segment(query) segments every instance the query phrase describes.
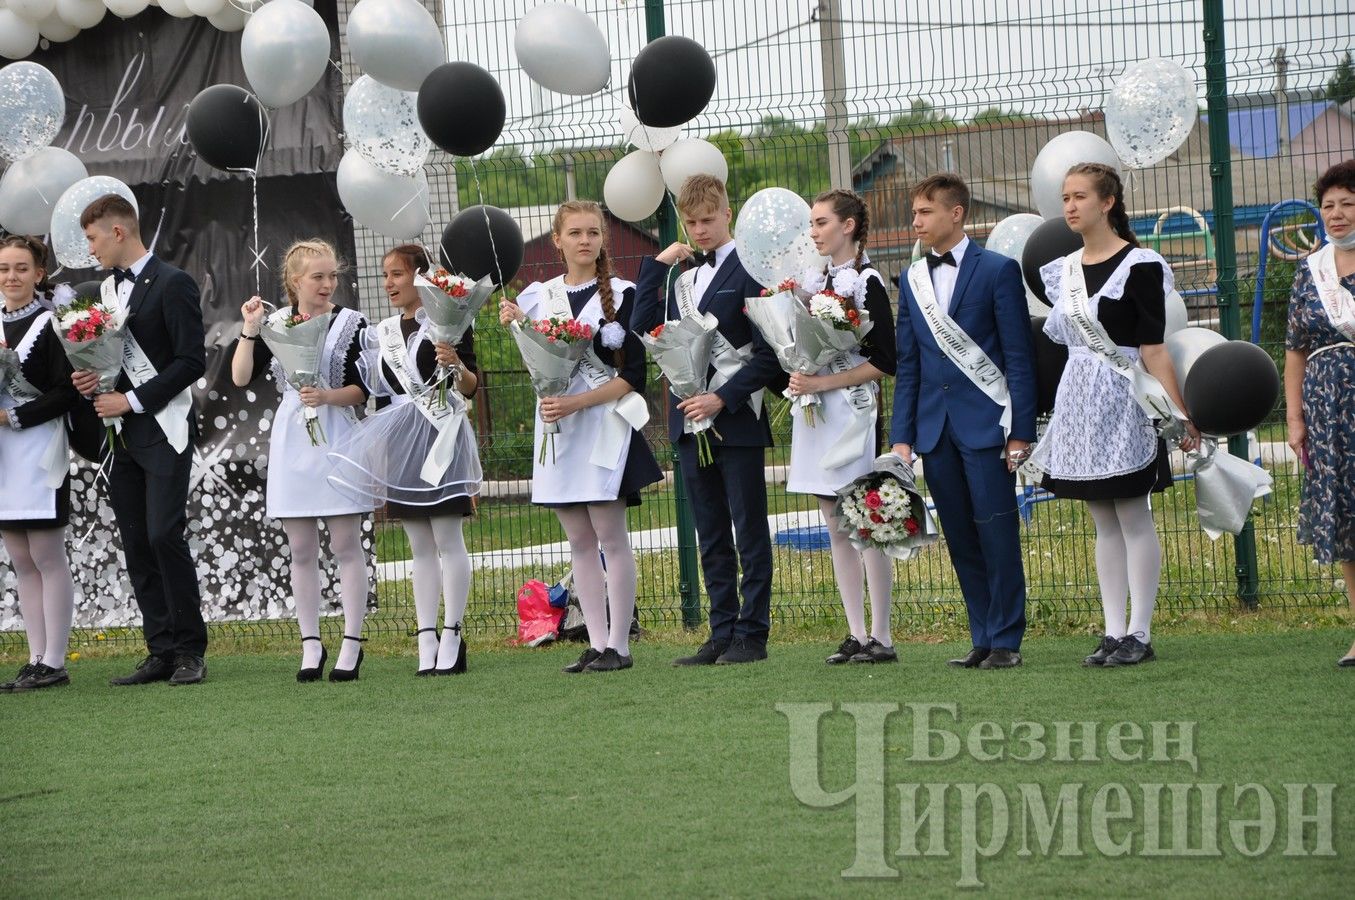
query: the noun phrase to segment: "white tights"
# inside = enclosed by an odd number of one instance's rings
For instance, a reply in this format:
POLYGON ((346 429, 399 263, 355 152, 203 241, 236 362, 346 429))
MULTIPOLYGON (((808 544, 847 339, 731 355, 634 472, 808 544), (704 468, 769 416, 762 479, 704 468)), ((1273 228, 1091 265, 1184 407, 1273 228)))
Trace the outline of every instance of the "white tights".
POLYGON ((603 503, 583 504, 555 509, 571 548, 574 583, 584 617, 591 647, 598 652, 610 647, 623 656, 629 656, 629 631, 635 607, 637 576, 635 559, 629 540, 624 499, 603 503), (604 574, 599 551, 606 557, 606 570, 604 574))
MULTIPOLYGON (((370 586, 361 541, 361 515, 348 515, 323 517, 329 536, 330 550, 338 566, 341 602, 344 616, 344 634, 361 638, 370 586)), ((301 636, 319 636, 320 584, 319 553, 319 518, 287 518, 282 520, 291 553, 291 584, 301 636)), ((361 645, 356 641, 342 641, 335 667, 345 669, 354 668, 361 645)), ((311 668, 319 665, 321 649, 320 642, 304 641, 302 668, 311 668)))
POLYGON ((1096 528, 1096 564, 1105 620, 1105 634, 1118 639, 1130 634, 1138 636, 1145 644, 1151 640, 1150 626, 1161 574, 1161 551, 1148 496, 1113 500, 1088 501, 1088 508, 1096 528), (1132 600, 1128 631, 1125 626, 1127 604, 1132 600))
POLYGON ((17 590, 20 608, 29 645, 29 664, 41 662, 55 669, 63 669, 73 620, 74 604, 74 585, 65 548, 66 528, 0 531, 0 536, 11 559, 17 579, 17 590))
POLYGON ((471 563, 464 541, 463 528, 464 518, 458 514, 423 518, 407 518, 403 520, 413 556, 413 590, 417 625, 421 632, 418 636, 420 670, 432 668, 441 660, 443 670, 452 667, 460 650, 461 626, 468 600, 471 578, 471 563), (421 630, 435 628, 441 598, 446 602, 441 643, 435 632, 421 630))
POLYGON ((850 631, 853 637, 863 644, 868 641, 864 615, 864 590, 868 588, 871 607, 871 625, 869 636, 885 646, 893 646, 890 626, 892 601, 893 561, 877 548, 859 551, 851 544, 847 536, 838 530, 838 518, 833 515, 835 501, 819 498, 819 504, 828 529, 834 570, 850 631))

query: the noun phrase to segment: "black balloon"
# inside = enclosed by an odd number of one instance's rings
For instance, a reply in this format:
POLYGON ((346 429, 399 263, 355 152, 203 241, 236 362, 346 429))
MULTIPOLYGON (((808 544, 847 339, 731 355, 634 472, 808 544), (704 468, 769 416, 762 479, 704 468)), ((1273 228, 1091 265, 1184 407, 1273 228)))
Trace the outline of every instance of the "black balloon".
POLYGON ((235 85, 219 84, 204 89, 190 102, 186 117, 186 129, 188 137, 199 158, 215 168, 225 170, 255 169, 258 164, 266 130, 266 112, 253 93, 235 85))
POLYGON ((450 270, 476 280, 488 275, 498 287, 510 282, 521 266, 524 256, 524 241, 520 227, 510 215, 496 207, 486 205, 469 207, 458 213, 444 229, 441 242, 442 263, 450 270))
POLYGON ((503 93, 498 83, 488 71, 471 63, 457 61, 441 65, 430 72, 418 91, 417 112, 421 127, 432 142, 451 155, 473 156, 490 148, 501 134, 506 118, 506 105, 503 93))
POLYGON ((1183 389, 1183 396, 1192 419, 1203 433, 1218 436, 1230 436, 1244 433, 1259 426, 1273 410, 1279 397, 1281 385, 1278 369, 1268 353, 1249 341, 1231 340, 1209 349, 1199 356, 1191 368, 1183 389))
POLYGON ((1030 234, 1022 254, 1021 269, 1026 282, 1032 292, 1047 305, 1052 306, 1052 301, 1046 295, 1045 287, 1040 276, 1040 268, 1053 260, 1083 248, 1083 239, 1070 228, 1063 218, 1046 220, 1030 234))
POLYGON ((1067 347, 1052 340, 1044 331, 1046 320, 1045 316, 1031 319, 1032 335, 1035 353, 1037 392, 1037 415, 1042 415, 1052 412, 1058 388, 1068 357, 1067 347))
POLYGON ((639 121, 652 127, 674 127, 690 121, 704 109, 713 95, 716 83, 715 65, 708 52, 692 39, 675 34, 655 39, 642 48, 633 61, 628 82, 629 103, 639 121))

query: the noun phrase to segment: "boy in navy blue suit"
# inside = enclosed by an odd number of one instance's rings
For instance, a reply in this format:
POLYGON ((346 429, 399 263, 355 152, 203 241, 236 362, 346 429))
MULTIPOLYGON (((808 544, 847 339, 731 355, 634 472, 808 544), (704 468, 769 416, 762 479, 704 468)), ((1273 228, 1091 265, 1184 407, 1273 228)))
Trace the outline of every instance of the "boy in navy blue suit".
POLYGON ((771 445, 771 434, 762 405, 762 390, 782 374, 774 354, 744 314, 745 298, 758 296, 762 288, 742 267, 730 233, 731 213, 724 184, 712 176, 698 175, 684 181, 676 202, 688 235, 698 249, 675 242, 656 257, 642 261, 631 328, 643 332, 687 314, 710 312, 719 319, 719 338, 712 356, 724 356, 723 375, 712 365, 708 392, 673 404, 669 421, 670 440, 677 446, 683 479, 690 495, 696 521, 704 580, 710 603, 710 637, 694 655, 676 660, 675 665, 735 664, 765 659, 770 623, 772 558, 764 474, 765 448, 771 445), (684 433, 684 418, 699 420, 714 417, 710 438, 714 462, 700 466, 694 436, 684 433), (659 296, 672 265, 689 260, 697 263, 668 286, 663 303, 659 296))
POLYGON ((967 668, 1006 668, 1021 664, 1019 649, 1025 626, 1025 584, 1015 493, 1015 471, 1028 454, 1035 435, 1036 396, 1032 340, 1022 278, 1016 261, 979 247, 962 232, 971 194, 958 174, 931 175, 912 190, 913 228, 931 250, 901 277, 897 340, 898 362, 891 438, 894 452, 910 463, 915 450, 923 456, 925 475, 967 607, 974 649, 949 664, 967 668))

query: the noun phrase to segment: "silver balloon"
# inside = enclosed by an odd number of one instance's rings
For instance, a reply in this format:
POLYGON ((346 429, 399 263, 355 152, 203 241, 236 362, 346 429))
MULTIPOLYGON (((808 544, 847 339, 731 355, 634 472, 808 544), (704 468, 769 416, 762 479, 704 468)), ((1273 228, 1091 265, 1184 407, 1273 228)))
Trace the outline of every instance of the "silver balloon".
POLYGON ((1042 217, 1048 219, 1061 218, 1063 206, 1062 197, 1064 180, 1070 168, 1081 163, 1101 163, 1119 169, 1120 161, 1113 147, 1104 139, 1093 133, 1084 131, 1072 131, 1057 135, 1040 150, 1032 167, 1030 191, 1032 200, 1042 217))
POLYGON ((37 48, 40 36, 37 24, 7 8, 0 7, 0 57, 18 60, 24 59, 37 48))
POLYGON ((532 8, 520 21, 513 37, 518 64, 530 78, 547 89, 565 94, 582 96, 592 94, 602 89, 609 81, 611 56, 607 42, 597 25, 584 11, 574 6, 560 3, 548 3, 532 8))
POLYGON ((55 204, 67 189, 88 175, 85 165, 73 154, 64 149, 56 147, 44 147, 13 164, 0 179, 0 226, 12 233, 34 235, 46 234, 50 228, 55 204))
POLYGON ((421 171, 430 150, 431 143, 421 128, 417 113, 417 92, 407 92, 386 86, 366 74, 353 82, 344 99, 343 110, 344 131, 351 147, 378 169, 395 175, 412 176, 421 171))
POLYGON ((697 138, 687 138, 676 142, 660 154, 660 167, 664 181, 670 191, 677 195, 686 179, 698 174, 710 175, 725 183, 728 178, 728 163, 719 148, 707 141, 697 138))
POLYGON ((53 210, 50 229, 53 250, 59 263, 66 268, 79 269, 98 267, 98 261, 89 251, 87 242, 80 224, 80 218, 86 208, 96 200, 106 195, 115 194, 129 201, 139 214, 139 209, 135 196, 127 185, 117 179, 107 176, 91 176, 77 182, 65 191, 57 201, 53 210))
POLYGON ((1165 297, 1165 322, 1164 335, 1169 336, 1184 329, 1189 326, 1188 312, 1184 299, 1179 291, 1173 290, 1165 297))
POLYGON ((1165 343, 1174 368, 1179 390, 1184 391, 1187 377, 1194 364, 1204 352, 1227 341, 1224 336, 1207 328, 1197 327, 1186 327, 1166 336, 1165 343))
POLYGON ((405 240, 419 236, 429 223, 429 185, 422 171, 411 177, 398 176, 378 169, 353 150, 348 150, 340 161, 336 175, 338 194, 343 205, 355 221, 390 238, 405 240))
MULTIPOLYGON (((1030 236, 1044 221, 1040 216, 1026 213, 1010 215, 997 223, 990 232, 984 248, 1015 260, 1020 264, 1024 248, 1030 236)), ((1026 285, 1025 289, 1029 312, 1034 317, 1048 316, 1049 307, 1026 285)))
POLYGON ((383 84, 405 91, 418 91, 427 75, 446 60, 440 31, 431 14, 416 0, 360 0, 349 15, 346 31, 349 48, 355 62, 364 72, 383 84))
POLYGON ((603 197, 607 208, 612 214, 625 221, 638 222, 650 216, 657 210, 663 199, 665 191, 658 158, 652 152, 636 150, 616 162, 609 171, 604 182, 603 197))
POLYGON ((683 129, 682 125, 664 128, 646 125, 640 122, 633 111, 623 103, 620 107, 620 124, 624 141, 639 150, 655 152, 664 150, 680 139, 683 129))
POLYGON ((82 29, 91 28, 99 24, 107 13, 107 8, 101 0, 56 0, 56 11, 62 20, 82 29))
POLYGON ((1132 65, 1116 82, 1107 97, 1105 116, 1107 133, 1114 148, 1128 168, 1142 168, 1164 160, 1184 143, 1198 118, 1198 103, 1195 82, 1190 73, 1177 63, 1163 59, 1150 59, 1132 65))
POLYGON ((788 278, 797 278, 808 268, 823 265, 824 259, 817 251, 809 235, 811 212, 809 204, 793 191, 773 186, 757 192, 744 204, 737 221, 734 234, 740 261, 751 276, 765 287, 774 287, 788 278))
POLYGON ((12 63, 0 70, 0 155, 12 163, 51 143, 64 123, 65 99, 60 83, 49 70, 39 64, 25 61, 12 63))
POLYGON ((329 64, 330 38, 325 22, 316 11, 300 0, 270 0, 248 18, 241 40, 240 53, 246 76, 263 106, 276 109, 289 105, 301 99, 317 84, 329 64))

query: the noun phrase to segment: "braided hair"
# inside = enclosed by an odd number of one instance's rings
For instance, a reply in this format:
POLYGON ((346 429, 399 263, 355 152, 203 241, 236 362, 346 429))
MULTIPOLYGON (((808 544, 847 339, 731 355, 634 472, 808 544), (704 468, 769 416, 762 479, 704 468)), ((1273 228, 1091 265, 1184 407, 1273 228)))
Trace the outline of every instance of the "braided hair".
MULTIPOLYGON (((612 271, 610 258, 606 246, 608 236, 606 220, 601 206, 594 201, 582 200, 570 200, 560 205, 555 214, 552 225, 552 233, 557 240, 561 235, 566 217, 572 214, 590 214, 596 216, 600 225, 602 243, 595 265, 595 272, 598 296, 603 313, 603 322, 610 323, 616 321, 615 299, 612 284, 612 271)), ((624 351, 619 348, 614 351, 614 365, 619 369, 624 363, 624 351)))
POLYGON ((1087 177, 1091 182, 1093 190, 1100 199, 1113 198, 1113 205, 1107 213, 1108 222, 1115 233, 1132 246, 1139 247, 1139 242, 1130 224, 1124 197, 1123 183, 1118 173, 1113 167, 1099 163, 1081 163, 1070 168, 1065 177, 1076 175, 1087 177))
MULTIPOLYGON (((855 223, 851 238, 857 247, 853 266, 858 273, 862 271, 864 264, 869 227, 869 215, 868 208, 863 197, 854 191, 843 188, 834 188, 819 194, 814 200, 814 204, 825 203, 831 204, 834 216, 843 221, 851 218, 855 223)), ((829 267, 825 265, 824 274, 828 275, 829 267)))

